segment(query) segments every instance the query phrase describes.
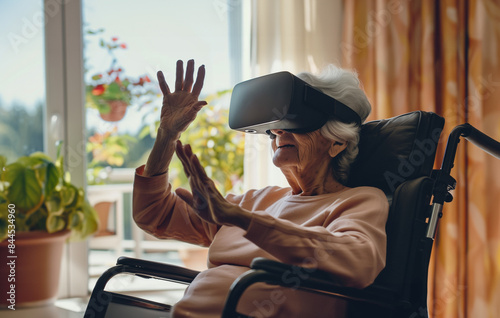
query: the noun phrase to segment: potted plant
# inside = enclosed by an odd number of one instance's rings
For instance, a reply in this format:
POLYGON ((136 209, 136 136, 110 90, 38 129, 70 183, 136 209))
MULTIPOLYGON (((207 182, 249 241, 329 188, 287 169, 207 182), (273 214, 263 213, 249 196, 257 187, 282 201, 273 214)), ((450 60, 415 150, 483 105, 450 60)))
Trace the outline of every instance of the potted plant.
POLYGON ((9 266, 0 266, 0 276, 8 280, 8 284, 1 283, 1 294, 9 296, 0 298, 0 304, 6 306, 19 306, 45 304, 53 301, 57 295, 57 291, 62 252, 62 248, 66 239, 75 240, 83 240, 98 229, 98 215, 85 198, 84 190, 71 183, 70 176, 63 168, 63 158, 59 153, 55 161, 43 153, 37 152, 27 156, 18 158, 15 162, 7 164, 5 157, 0 156, 0 258, 8 261, 9 266))
POLYGON ((89 82, 86 86, 86 103, 87 107, 97 109, 102 119, 112 122, 120 121, 124 116, 128 107, 132 102, 136 102, 142 106, 149 103, 158 96, 157 86, 152 83, 149 77, 145 75, 135 78, 127 77, 123 68, 119 66, 115 54, 115 50, 126 49, 127 45, 124 43, 119 43, 117 37, 113 37, 109 43, 101 39, 99 45, 107 50, 112 59, 111 64, 108 70, 92 75, 89 82))
POLYGON ((94 168, 101 165, 118 166, 118 167, 124 165, 124 156, 128 153, 130 145, 136 142, 136 139, 128 134, 117 134, 117 127, 114 128, 103 133, 96 132, 91 136, 89 138, 86 147, 87 153, 91 154, 91 156, 88 167, 90 168, 94 168))

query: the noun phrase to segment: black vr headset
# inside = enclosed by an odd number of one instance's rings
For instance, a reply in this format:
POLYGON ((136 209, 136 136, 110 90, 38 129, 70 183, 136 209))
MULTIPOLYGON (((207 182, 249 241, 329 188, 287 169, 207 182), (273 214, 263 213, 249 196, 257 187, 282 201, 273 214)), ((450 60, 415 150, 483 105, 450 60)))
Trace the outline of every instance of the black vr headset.
POLYGON ((231 98, 229 114, 229 128, 249 133, 269 134, 271 129, 281 129, 294 133, 306 133, 319 129, 329 120, 334 118, 342 122, 361 124, 361 117, 349 107, 333 98, 314 88, 289 72, 278 72, 239 83, 234 87, 231 98))

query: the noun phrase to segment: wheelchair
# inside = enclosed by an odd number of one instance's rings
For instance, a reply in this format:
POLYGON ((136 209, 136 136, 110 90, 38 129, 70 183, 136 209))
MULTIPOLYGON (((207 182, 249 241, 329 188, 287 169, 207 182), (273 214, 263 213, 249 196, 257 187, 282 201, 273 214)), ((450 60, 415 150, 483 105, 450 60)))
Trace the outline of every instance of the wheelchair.
MULTIPOLYGON (((428 267, 433 244, 444 203, 454 199, 450 193, 456 186, 456 180, 450 175, 459 141, 462 137, 500 160, 500 143, 468 124, 459 125, 453 129, 449 136, 441 167, 433 170, 436 152, 445 120, 433 112, 415 111, 392 118, 368 122, 362 125, 361 130, 358 156, 352 167, 348 187, 373 186, 383 190, 390 204, 389 216, 386 224, 387 242, 386 266, 371 285, 362 289, 350 288, 333 283, 329 275, 318 270, 311 272, 296 266, 258 257, 253 260, 248 271, 236 279, 229 290, 222 317, 248 317, 236 311, 239 299, 248 287, 258 282, 305 290, 348 300, 348 317, 406 317, 411 318, 428 317, 427 296, 428 267), (284 274, 297 279, 282 280, 284 274)), ((124 257, 119 257, 116 266, 109 269, 99 278, 91 295, 84 317, 165 317, 171 306, 104 290, 107 282, 116 275, 122 273, 189 284, 200 272, 172 265, 124 257)))

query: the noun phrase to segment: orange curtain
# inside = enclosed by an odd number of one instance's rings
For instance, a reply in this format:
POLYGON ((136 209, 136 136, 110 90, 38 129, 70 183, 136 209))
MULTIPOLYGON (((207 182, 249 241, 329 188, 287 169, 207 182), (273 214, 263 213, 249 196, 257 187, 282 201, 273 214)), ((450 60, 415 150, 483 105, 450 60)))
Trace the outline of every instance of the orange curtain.
MULTIPOLYGON (((343 66, 356 69, 374 108, 371 119, 386 118, 416 110, 433 111, 444 117, 446 121, 436 161, 440 165, 448 135, 454 126, 467 122, 494 138, 500 141, 500 2, 495 0, 423 0, 419 1, 401 0, 344 0, 344 16, 343 35, 341 43, 343 66)), ((429 309, 431 317, 486 317, 495 318, 500 316, 500 162, 467 142, 460 142, 452 174, 458 180, 453 202, 445 205, 435 244, 430 266, 429 293, 429 309)))

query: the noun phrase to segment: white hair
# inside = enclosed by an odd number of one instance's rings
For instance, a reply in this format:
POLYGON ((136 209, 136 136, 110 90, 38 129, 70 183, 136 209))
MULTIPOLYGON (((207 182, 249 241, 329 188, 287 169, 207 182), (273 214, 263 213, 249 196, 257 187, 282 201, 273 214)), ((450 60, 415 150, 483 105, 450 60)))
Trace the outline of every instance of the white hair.
MULTIPOLYGON (((355 111, 361 118, 361 122, 365 121, 371 111, 371 106, 369 101, 362 88, 356 72, 340 68, 334 65, 329 65, 318 75, 305 72, 297 75, 297 76, 315 88, 343 103, 355 111)), ((352 123, 344 123, 334 119, 328 121, 320 128, 320 132, 325 138, 343 143, 347 143, 347 147, 338 155, 332 159, 332 165, 334 176, 337 180, 343 184, 347 182, 351 165, 358 153, 359 133, 359 126, 352 123)))

